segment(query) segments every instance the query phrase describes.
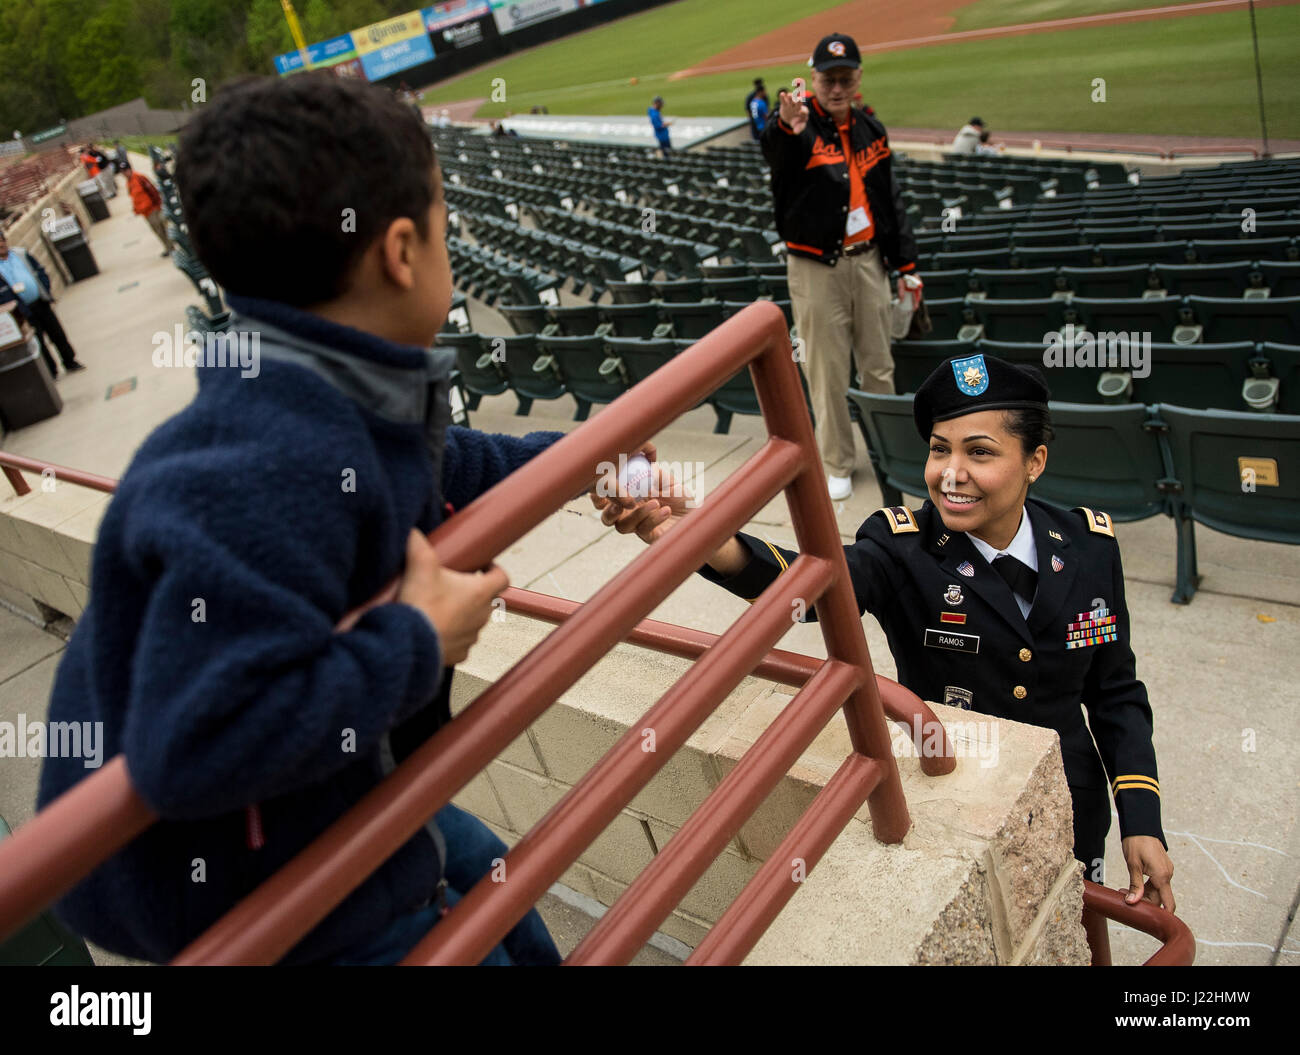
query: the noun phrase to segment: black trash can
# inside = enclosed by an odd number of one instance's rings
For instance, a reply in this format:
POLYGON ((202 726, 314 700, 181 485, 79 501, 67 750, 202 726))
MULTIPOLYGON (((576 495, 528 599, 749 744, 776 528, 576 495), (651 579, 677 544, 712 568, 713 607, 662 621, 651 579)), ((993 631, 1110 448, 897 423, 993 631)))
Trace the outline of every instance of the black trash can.
POLYGON ((17 343, 0 351, 0 416, 7 430, 16 430, 57 415, 62 410, 62 400, 42 360, 37 339, 33 337, 24 343, 17 343))
POLYGON ((101 187, 96 179, 91 179, 82 182, 77 185, 78 192, 93 222, 97 222, 108 219, 110 215, 101 187))
POLYGON ((99 273, 96 261, 86 239, 84 231, 77 225, 61 222, 56 229, 49 237, 54 249, 58 252, 74 282, 93 276, 99 273))

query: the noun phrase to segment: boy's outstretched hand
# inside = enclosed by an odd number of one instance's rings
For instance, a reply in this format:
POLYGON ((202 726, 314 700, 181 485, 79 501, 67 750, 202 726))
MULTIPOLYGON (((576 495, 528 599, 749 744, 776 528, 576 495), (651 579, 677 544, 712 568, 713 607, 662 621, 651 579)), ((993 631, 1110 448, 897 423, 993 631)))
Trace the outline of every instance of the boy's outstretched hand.
POLYGON ((510 585, 506 572, 494 564, 485 572, 461 573, 442 566, 427 539, 414 528, 409 535, 405 567, 399 589, 398 602, 411 605, 424 613, 437 631, 443 653, 443 664, 449 668, 463 661, 493 612, 492 601, 510 585))

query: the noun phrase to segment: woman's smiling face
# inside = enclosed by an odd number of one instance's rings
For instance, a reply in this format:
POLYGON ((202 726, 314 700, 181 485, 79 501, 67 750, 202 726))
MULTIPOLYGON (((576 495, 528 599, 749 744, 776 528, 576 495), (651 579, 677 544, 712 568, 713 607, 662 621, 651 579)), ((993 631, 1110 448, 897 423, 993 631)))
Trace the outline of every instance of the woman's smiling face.
POLYGON ((1000 539, 1008 532, 1007 544, 1017 529, 1029 481, 1040 476, 1046 464, 1046 447, 1042 446, 1026 457, 1020 438, 1008 430, 1006 410, 986 410, 933 424, 924 476, 931 501, 939 511, 946 527, 953 531, 970 532, 985 540, 1000 539))

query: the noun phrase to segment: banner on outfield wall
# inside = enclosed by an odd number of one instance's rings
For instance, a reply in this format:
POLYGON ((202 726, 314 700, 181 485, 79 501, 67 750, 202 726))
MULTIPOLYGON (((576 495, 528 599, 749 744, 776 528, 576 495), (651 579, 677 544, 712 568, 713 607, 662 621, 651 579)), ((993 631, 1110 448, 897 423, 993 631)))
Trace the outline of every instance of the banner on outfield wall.
POLYGON ((351 34, 366 77, 374 83, 402 70, 433 61, 434 56, 433 47, 425 28, 425 20, 420 9, 355 30, 351 34))
POLYGON ((491 0, 494 19, 500 33, 505 34, 532 26, 547 20, 574 12, 582 8, 593 6, 603 0, 491 0))
POLYGON ((421 10, 427 32, 436 40, 441 30, 475 19, 491 15, 491 5, 488 0, 446 0, 446 1, 421 10))
POLYGON ((493 24, 491 7, 487 0, 453 0, 422 9, 426 30, 432 39, 435 53, 440 56, 445 53, 471 47, 497 35, 493 24))
MULTIPOLYGON (((350 32, 325 41, 309 45, 307 49, 309 62, 312 68, 330 67, 340 63, 349 62, 356 59, 357 51, 350 32)), ((284 75, 303 69, 302 53, 296 50, 274 57, 277 74, 284 75)))

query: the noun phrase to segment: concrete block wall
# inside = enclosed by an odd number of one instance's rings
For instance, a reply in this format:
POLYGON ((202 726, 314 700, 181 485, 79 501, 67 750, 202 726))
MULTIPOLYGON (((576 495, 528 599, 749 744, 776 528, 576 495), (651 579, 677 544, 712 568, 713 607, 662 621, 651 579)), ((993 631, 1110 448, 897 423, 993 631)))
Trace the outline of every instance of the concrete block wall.
MULTIPOLYGON (((924 963, 1087 964, 1088 952, 1081 924, 1082 870, 1072 857, 1072 815, 1056 734, 1048 730, 935 706, 957 747, 957 771, 938 779, 922 775, 910 736, 890 726, 913 825, 902 844, 886 846, 875 841, 865 805, 807 877, 792 878, 795 894, 746 960, 753 964, 919 964, 924 963)), ((541 820, 621 736, 643 739, 644 716, 666 690, 690 672, 688 661, 620 644, 582 677, 454 798, 511 845, 541 820)), ((612 905, 793 697, 791 689, 747 677, 565 872, 560 881, 604 905, 612 905)), ((33 492, 19 498, 0 475, 0 600, 44 622, 56 611, 76 619, 86 604, 94 539, 110 496, 60 482, 43 491, 40 477, 26 473, 33 492)), ((850 752, 847 728, 838 713, 658 929, 693 948, 728 906, 850 752)), ((452 708, 458 714, 550 632, 551 626, 507 612, 486 626, 472 655, 454 674, 452 708)))
POLYGON ((24 474, 32 491, 18 497, 6 477, 0 474, 0 599, 37 621, 48 622, 52 612, 78 618, 86 603, 89 589, 91 557, 98 527, 111 496, 106 494, 28 473, 24 474))

